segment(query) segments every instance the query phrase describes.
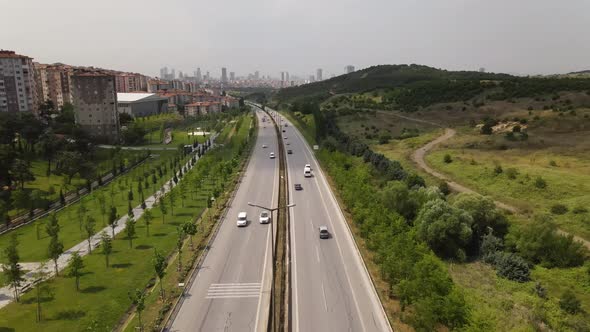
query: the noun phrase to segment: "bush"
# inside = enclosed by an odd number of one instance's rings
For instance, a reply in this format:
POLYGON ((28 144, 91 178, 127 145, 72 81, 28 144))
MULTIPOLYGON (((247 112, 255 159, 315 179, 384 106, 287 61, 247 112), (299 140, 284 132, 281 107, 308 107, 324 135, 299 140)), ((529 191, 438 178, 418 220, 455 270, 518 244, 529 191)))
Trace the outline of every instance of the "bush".
POLYGON ((499 175, 499 174, 503 173, 503 169, 502 169, 501 165, 497 165, 494 169, 494 173, 495 175, 499 175))
POLYGON ((554 160, 550 160, 549 163, 550 166, 556 167, 557 165, 557 164, 554 160))
POLYGON ((425 187, 426 185, 425 180, 420 176, 414 173, 408 173, 404 181, 409 189, 420 187, 425 187))
POLYGON ((575 207, 572 211, 572 213, 576 214, 580 214, 587 213, 588 211, 588 209, 584 207, 580 206, 575 207))
POLYGON ((562 215, 568 212, 568 207, 563 204, 554 204, 551 208, 551 212, 554 214, 558 215, 562 215))
POLYGON ((451 155, 449 154, 445 154, 443 158, 443 161, 448 164, 449 163, 451 163, 453 161, 451 155))
POLYGON ((521 257, 513 253, 496 252, 496 255, 494 264, 498 275, 507 279, 514 281, 521 282, 525 282, 530 280, 530 272, 529 267, 526 261, 521 257))
POLYGON ((505 170, 505 173, 508 178, 512 180, 516 179, 516 178, 518 175, 519 174, 517 169, 515 168, 509 168, 505 170))
POLYGON ((571 290, 567 289, 562 295, 559 301, 559 305, 562 310, 570 314, 575 314, 581 311, 581 303, 580 301, 571 290))
POLYGON ((547 186, 547 184, 545 180, 541 177, 537 177, 534 182, 535 186, 536 187, 540 189, 545 189, 547 186))
POLYGON ((450 194, 450 188, 447 182, 445 181, 443 181, 439 183, 438 187, 441 192, 442 193, 446 196, 450 194))

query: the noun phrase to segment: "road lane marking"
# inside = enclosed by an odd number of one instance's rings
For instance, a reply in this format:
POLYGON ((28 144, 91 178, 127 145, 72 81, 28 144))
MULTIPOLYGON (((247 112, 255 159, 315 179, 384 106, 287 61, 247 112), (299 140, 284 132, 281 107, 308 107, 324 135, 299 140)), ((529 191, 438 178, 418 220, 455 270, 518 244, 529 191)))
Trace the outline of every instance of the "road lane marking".
POLYGON ((318 263, 320 263, 320 257, 318 248, 317 246, 315 247, 316 251, 316 255, 318 263))
POLYGON ((258 298, 260 295, 260 291, 261 283, 228 283, 226 284, 211 284, 207 292, 206 299, 215 299, 238 298, 258 298))
POLYGON ((324 303, 325 311, 328 312, 327 303, 326 295, 325 290, 325 288, 323 282, 322 283, 322 290, 324 303))

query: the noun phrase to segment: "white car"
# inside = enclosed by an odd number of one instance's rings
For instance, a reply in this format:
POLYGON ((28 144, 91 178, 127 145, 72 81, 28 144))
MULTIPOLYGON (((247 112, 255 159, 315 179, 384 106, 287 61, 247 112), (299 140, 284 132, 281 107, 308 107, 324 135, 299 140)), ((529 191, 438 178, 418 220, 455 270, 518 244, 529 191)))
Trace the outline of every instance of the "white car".
POLYGON ((267 148, 267 146, 268 145, 264 144, 263 143, 262 148, 267 148))
POLYGON ((312 176, 311 171, 311 166, 308 164, 306 164, 304 168, 304 177, 310 177, 312 176))
POLYGON ((242 227, 247 226, 247 213, 245 212, 240 212, 238 215, 237 221, 237 225, 238 227, 242 227))
POLYGON ((269 159, 274 159, 275 157, 275 156, 274 152, 271 152, 269 156, 271 158, 269 159))
POLYGON ((262 224, 266 224, 271 222, 271 216, 269 212, 270 211, 263 210, 260 214, 259 222, 262 224))
POLYGON ((311 169, 311 165, 310 164, 306 164, 304 167, 304 168, 312 170, 311 169))

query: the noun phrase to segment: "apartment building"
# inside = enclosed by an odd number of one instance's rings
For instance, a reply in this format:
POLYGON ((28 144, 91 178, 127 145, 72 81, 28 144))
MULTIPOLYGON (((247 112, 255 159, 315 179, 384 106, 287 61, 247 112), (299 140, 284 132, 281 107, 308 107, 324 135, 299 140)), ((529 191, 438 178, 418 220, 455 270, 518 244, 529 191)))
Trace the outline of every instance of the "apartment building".
POLYGON ((207 114, 212 113, 217 113, 221 111, 221 102, 197 102, 185 105, 185 116, 194 116, 207 114))
POLYGON ((71 78, 73 71, 73 67, 66 65, 57 63, 52 65, 46 64, 34 63, 36 77, 36 86, 39 104, 45 103, 47 101, 52 101, 55 107, 59 109, 66 103, 72 103, 71 86, 71 78))
POLYGON ((116 73, 115 76, 115 81, 116 91, 120 93, 125 93, 143 91, 147 91, 147 78, 141 74, 129 73, 116 73))
POLYGON ((115 84, 115 76, 111 73, 92 69, 76 70, 72 77, 72 94, 75 107, 75 120, 80 126, 92 136, 110 142, 116 142, 119 137, 119 118, 117 108, 117 96, 115 84))
POLYGON ((13 51, 4 50, 0 50, 0 112, 24 112, 28 111, 33 112, 37 112, 37 96, 35 84, 35 73, 33 65, 32 58, 17 54, 13 51))

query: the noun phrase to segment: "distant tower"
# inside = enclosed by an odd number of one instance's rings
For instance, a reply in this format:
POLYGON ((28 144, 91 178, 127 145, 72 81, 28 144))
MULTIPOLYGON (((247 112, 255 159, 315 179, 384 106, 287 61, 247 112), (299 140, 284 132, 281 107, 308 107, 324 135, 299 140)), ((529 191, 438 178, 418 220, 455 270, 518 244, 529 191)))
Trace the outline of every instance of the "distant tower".
POLYGON ((309 77, 309 81, 310 83, 315 82, 315 76, 314 75, 310 75, 309 77))
POLYGON ((257 81, 259 78, 259 71, 255 71, 254 76, 254 77, 257 81))
POLYGON ((166 67, 164 67, 160 69, 160 78, 162 79, 166 79, 168 75, 168 68, 166 67))
POLYGON ((317 68, 316 74, 316 78, 318 81, 322 81, 322 70, 320 67, 318 70, 317 68))
POLYGON ((480 73, 485 73, 485 68, 484 67, 480 67, 479 70, 480 73))
POLYGON ((227 70, 224 66, 222 69, 221 78, 221 82, 223 83, 227 83, 227 70))
POLYGON ((176 78, 175 71, 176 70, 172 68, 171 71, 169 79, 173 80, 174 79, 176 78))
POLYGON ((286 72, 285 75, 285 80, 288 82, 290 80, 289 76, 289 72, 286 72))
POLYGON ((199 69, 198 67, 195 75, 197 82, 201 82, 202 80, 201 71, 200 67, 199 69))
POLYGON ((230 80, 231 82, 235 81, 235 72, 230 72, 230 80))
POLYGON ((179 75, 177 76, 181 79, 184 78, 184 75, 182 71, 179 71, 179 75))
POLYGON ((355 67, 351 65, 347 65, 345 68, 345 73, 347 74, 351 73, 355 71, 355 67))
POLYGON ((210 72, 208 71, 206 71, 206 76, 205 76, 208 81, 210 78, 210 72))
POLYGON ((285 72, 281 72, 281 82, 284 82, 285 80, 285 72))

